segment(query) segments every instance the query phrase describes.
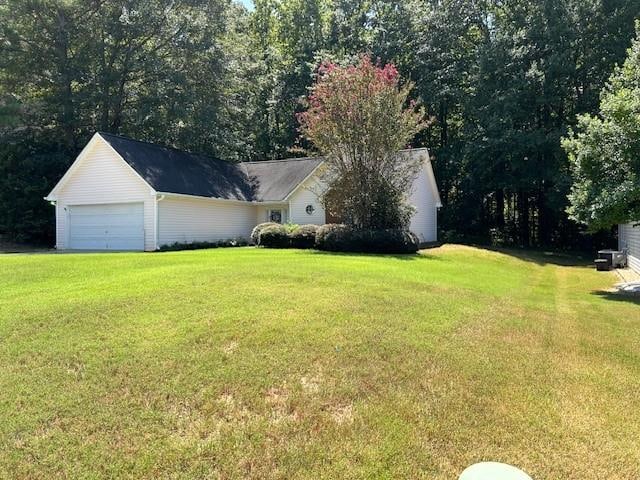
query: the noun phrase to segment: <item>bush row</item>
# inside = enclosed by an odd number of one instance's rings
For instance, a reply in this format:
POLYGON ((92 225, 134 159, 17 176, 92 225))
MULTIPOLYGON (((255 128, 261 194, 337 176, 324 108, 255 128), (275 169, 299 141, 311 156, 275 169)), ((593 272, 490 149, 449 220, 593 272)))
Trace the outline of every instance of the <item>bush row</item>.
POLYGON ((419 240, 416 235, 407 230, 360 230, 341 224, 329 224, 320 226, 312 225, 283 225, 272 223, 264 223, 255 227, 251 236, 253 244, 269 248, 300 248, 304 249, 315 248, 321 250, 339 252, 392 253, 415 253, 419 248, 419 240))
POLYGON ((256 226, 251 235, 252 244, 272 248, 294 248, 309 249, 315 247, 316 232, 319 226, 313 225, 294 225, 290 224, 284 225, 268 222, 256 226))
POLYGON ((172 244, 159 246, 159 251, 174 251, 187 250, 206 249, 215 248, 236 247, 247 246, 248 242, 242 238, 230 239, 211 242, 207 241, 193 242, 176 242, 172 244))
POLYGON ((418 251, 420 243, 416 235, 408 230, 393 229, 379 230, 359 230, 343 225, 328 224, 319 228, 316 237, 316 247, 320 250, 339 252, 391 253, 414 253, 418 251))

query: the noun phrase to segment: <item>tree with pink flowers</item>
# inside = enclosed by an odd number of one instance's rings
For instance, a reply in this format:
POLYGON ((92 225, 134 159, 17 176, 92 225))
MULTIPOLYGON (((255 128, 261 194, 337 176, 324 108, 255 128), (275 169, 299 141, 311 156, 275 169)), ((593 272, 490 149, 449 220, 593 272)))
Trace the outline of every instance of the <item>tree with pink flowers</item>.
POLYGON ((356 65, 342 66, 327 62, 320 65, 316 81, 307 100, 308 110, 299 115, 302 133, 326 159, 327 170, 325 176, 328 188, 324 203, 329 215, 360 229, 407 228, 412 210, 405 199, 419 167, 419 161, 401 153, 410 143, 416 134, 426 126, 424 110, 408 99, 413 85, 401 82, 397 69, 393 64, 375 65, 368 56, 362 56, 356 65))

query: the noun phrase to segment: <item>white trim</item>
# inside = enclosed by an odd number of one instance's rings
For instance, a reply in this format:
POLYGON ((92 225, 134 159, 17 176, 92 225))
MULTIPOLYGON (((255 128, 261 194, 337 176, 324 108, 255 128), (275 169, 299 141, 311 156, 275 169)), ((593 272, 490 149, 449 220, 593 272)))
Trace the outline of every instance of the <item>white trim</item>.
POLYGON ((105 144, 116 154, 131 172, 143 182, 148 186, 151 195, 154 195, 156 192, 154 188, 130 165, 117 151, 114 147, 112 147, 110 143, 97 133, 105 144))
POLYGON ((426 162, 428 177, 433 191, 435 195, 435 201, 436 199, 435 206, 438 208, 442 207, 442 203, 437 184, 433 170, 431 161, 429 153, 425 148, 427 156, 426 162))
POLYGON ((182 194, 167 192, 155 192, 157 196, 159 195, 183 198, 187 198, 207 200, 217 202, 236 204, 252 205, 257 206, 271 204, 286 205, 286 202, 282 201, 251 201, 231 199, 227 199, 194 195, 186 194, 182 194))
POLYGON ((406 153, 410 154, 415 153, 425 153, 426 157, 423 163, 427 170, 427 177, 430 184, 431 189, 434 195, 435 205, 438 208, 442 207, 442 204, 434 174, 431 161, 430 154, 428 148, 423 147, 413 149, 413 148, 401 150, 400 149, 399 153, 406 153))
POLYGON ((137 177, 148 186, 152 195, 156 192, 153 188, 125 159, 101 136, 99 132, 98 132, 93 135, 91 139, 76 158, 76 159, 68 169, 63 176, 51 191, 44 199, 50 201, 57 200, 56 194, 58 190, 64 186, 81 163, 93 148, 95 144, 98 140, 102 141, 126 166, 137 177))
POLYGON ((78 167, 82 159, 87 156, 89 152, 93 147, 97 141, 98 138, 102 139, 96 132, 90 140, 81 151, 62 177, 57 183, 48 195, 43 198, 48 201, 53 201, 57 200, 55 195, 60 188, 68 181, 72 174, 78 167))
POLYGON ((154 236, 154 250, 159 250, 159 202, 165 199, 165 195, 156 195, 154 201, 154 231, 155 229, 154 236))

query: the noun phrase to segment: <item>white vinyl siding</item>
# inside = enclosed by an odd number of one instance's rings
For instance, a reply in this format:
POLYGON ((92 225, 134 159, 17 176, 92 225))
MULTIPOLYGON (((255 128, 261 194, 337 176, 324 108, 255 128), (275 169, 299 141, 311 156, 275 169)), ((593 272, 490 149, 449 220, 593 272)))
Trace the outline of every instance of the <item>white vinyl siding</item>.
POLYGON ((622 250, 626 249, 628 254, 628 259, 629 267, 639 273, 640 273, 640 226, 634 226, 636 223, 629 223, 631 224, 619 225, 619 248, 622 250))
POLYGON ((199 241, 214 241, 238 238, 249 239, 251 231, 256 223, 256 206, 251 204, 245 204, 205 199, 194 197, 173 197, 168 195, 158 202, 158 246, 169 245, 177 242, 184 243, 199 241))
POLYGON ((114 151, 105 141, 98 137, 89 150, 85 152, 77 165, 73 169, 68 179, 56 193, 57 204, 56 209, 57 224, 56 229, 56 244, 58 249, 69 249, 69 207, 83 205, 138 203, 143 203, 144 246, 145 250, 155 250, 155 195, 151 187, 138 176, 114 151))
POLYGON ((436 196, 432 189, 431 184, 428 179, 427 167, 425 165, 420 171, 413 184, 409 200, 409 203, 417 209, 411 219, 410 226, 410 230, 416 234, 421 242, 435 242, 437 239, 437 217, 436 196))
POLYGON ((292 223, 303 225, 304 224, 312 224, 321 225, 325 223, 325 212, 323 206, 319 197, 322 193, 322 187, 319 183, 316 177, 308 180, 301 185, 291 196, 289 200, 290 210, 290 219, 292 223), (314 209, 312 215, 306 212, 307 205, 312 205, 314 209))

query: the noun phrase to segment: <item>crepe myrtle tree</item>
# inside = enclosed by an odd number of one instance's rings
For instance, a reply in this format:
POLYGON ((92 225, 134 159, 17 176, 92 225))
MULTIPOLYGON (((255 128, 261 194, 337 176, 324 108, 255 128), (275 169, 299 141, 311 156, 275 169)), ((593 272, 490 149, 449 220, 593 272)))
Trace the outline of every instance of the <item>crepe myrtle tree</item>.
POLYGON ((330 62, 324 62, 319 66, 316 80, 307 99, 308 109, 298 116, 301 126, 301 132, 325 158, 325 180, 327 187, 324 202, 328 215, 359 229, 407 228, 413 208, 407 202, 407 194, 420 166, 420 161, 400 152, 426 124, 423 109, 408 99, 412 84, 402 84, 397 70, 393 64, 375 65, 368 56, 361 56, 355 65, 340 66, 330 62))

